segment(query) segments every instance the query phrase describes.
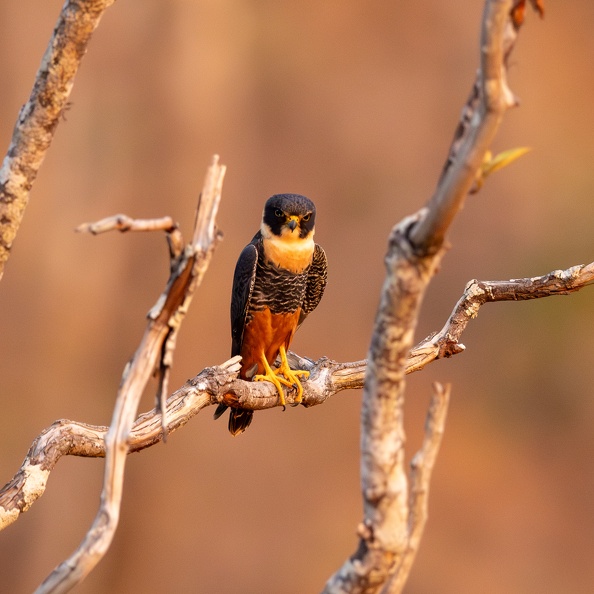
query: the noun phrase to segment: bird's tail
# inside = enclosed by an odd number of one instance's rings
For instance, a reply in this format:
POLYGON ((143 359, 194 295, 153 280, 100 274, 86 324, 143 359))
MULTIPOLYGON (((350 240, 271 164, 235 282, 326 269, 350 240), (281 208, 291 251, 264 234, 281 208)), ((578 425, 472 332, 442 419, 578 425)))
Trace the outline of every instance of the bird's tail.
MULTIPOLYGON (((240 408, 231 407, 228 425, 229 432, 234 436, 235 436, 245 431, 252 421, 253 411, 240 408)), ((214 420, 218 419, 225 411, 228 407, 224 404, 220 402, 214 414, 214 420)))

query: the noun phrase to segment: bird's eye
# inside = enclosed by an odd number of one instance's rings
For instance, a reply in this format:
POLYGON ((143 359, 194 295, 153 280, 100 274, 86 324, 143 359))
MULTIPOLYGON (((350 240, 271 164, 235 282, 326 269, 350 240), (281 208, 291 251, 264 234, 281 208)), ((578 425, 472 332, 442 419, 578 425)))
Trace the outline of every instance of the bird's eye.
POLYGON ((302 217, 302 220, 306 222, 308 222, 309 221, 311 217, 311 213, 308 213, 302 217))
POLYGON ((276 209, 275 212, 275 216, 279 218, 282 218, 284 216, 282 211, 280 209, 276 209))

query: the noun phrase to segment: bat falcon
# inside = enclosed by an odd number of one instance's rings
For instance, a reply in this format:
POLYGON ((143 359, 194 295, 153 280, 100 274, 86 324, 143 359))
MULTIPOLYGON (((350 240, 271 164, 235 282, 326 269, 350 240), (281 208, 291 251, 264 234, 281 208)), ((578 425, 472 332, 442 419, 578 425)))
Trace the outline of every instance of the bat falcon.
MULTIPOLYGON (((327 281, 327 260, 324 250, 314 242, 316 210, 314 203, 304 196, 296 194, 277 194, 268 199, 264 206, 261 228, 240 254, 234 273, 231 306, 232 356, 242 355, 240 378, 247 380, 272 382, 278 390, 281 404, 286 405, 282 386, 294 386, 297 390, 296 403, 301 402, 303 390, 299 378, 309 376, 307 371, 290 369, 286 354, 296 331, 321 300, 327 281), (280 354, 280 365, 275 368, 275 362, 280 354)), ((251 422, 254 411, 231 407, 228 428, 234 436, 244 431, 251 422)), ((215 413, 215 419, 219 418, 228 407, 220 402, 215 413)))

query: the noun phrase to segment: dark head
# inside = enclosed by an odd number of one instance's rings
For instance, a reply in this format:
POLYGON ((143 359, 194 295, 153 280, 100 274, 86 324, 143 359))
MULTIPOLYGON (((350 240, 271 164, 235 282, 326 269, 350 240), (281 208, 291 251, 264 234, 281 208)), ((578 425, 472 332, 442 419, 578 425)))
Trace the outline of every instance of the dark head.
POLYGON ((264 207, 262 224, 263 226, 263 232, 269 229, 272 234, 279 237, 291 237, 303 239, 312 234, 315 224, 316 209, 312 201, 304 196, 296 194, 278 194, 269 198, 264 207), (264 229, 265 225, 268 229, 264 229))

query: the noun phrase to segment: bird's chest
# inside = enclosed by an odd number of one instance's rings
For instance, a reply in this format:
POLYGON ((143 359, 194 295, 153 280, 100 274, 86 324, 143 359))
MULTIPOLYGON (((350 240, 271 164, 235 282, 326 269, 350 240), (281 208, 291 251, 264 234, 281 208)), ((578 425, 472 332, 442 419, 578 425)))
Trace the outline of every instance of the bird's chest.
POLYGON ((264 258, 258 259, 255 281, 248 309, 252 311, 260 311, 267 308, 274 314, 291 314, 301 307, 304 299, 307 282, 308 268, 301 272, 295 273, 275 266, 269 263, 264 258))

